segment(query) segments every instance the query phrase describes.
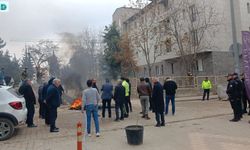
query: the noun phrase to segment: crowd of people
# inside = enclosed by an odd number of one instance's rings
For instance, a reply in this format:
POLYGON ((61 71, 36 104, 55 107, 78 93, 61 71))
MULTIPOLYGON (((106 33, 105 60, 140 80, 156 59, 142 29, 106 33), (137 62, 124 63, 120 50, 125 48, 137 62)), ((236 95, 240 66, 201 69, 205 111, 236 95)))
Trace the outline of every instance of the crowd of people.
MULTIPOLYGON (((231 106, 233 110, 234 117, 229 121, 236 122, 240 121, 243 116, 243 114, 247 113, 247 104, 248 102, 250 107, 250 103, 245 86, 245 78, 243 73, 242 75, 242 79, 240 79, 238 74, 236 73, 232 73, 234 74, 228 74, 227 78, 228 82, 227 89, 228 98, 230 102, 231 106)), ((249 116, 250 114, 250 110, 248 114, 249 116)))
MULTIPOLYGON (((112 119, 111 103, 113 98, 115 105, 115 121, 123 121, 124 119, 129 117, 130 112, 132 112, 131 95, 132 91, 129 79, 123 77, 119 79, 114 88, 111 82, 107 78, 105 83, 101 86, 101 90, 99 90, 95 79, 87 80, 87 88, 82 93, 82 112, 86 114, 86 123, 88 136, 91 136, 91 117, 93 117, 95 126, 95 133, 98 138, 100 135, 100 131, 98 109, 99 104, 102 100, 102 118, 106 118, 106 108, 108 111, 108 117, 112 119)), ((149 112, 151 111, 155 114, 156 126, 157 127, 165 126, 165 115, 168 115, 169 111, 169 104, 171 101, 172 107, 172 115, 175 115, 175 98, 177 87, 177 83, 168 77, 162 85, 158 78, 152 78, 152 84, 149 78, 140 78, 140 82, 137 86, 137 91, 141 105, 141 117, 147 120, 150 120, 149 112)), ((45 124, 50 125, 50 132, 59 132, 59 128, 56 127, 57 109, 62 103, 62 94, 64 91, 61 85, 61 81, 56 78, 51 78, 48 82, 41 85, 38 90, 39 113, 39 117, 45 120, 45 124)), ((240 81, 238 74, 234 73, 227 76, 228 81, 227 92, 234 114, 234 118, 230 121, 236 122, 242 119, 244 113, 247 113, 247 102, 249 102, 244 82, 244 75, 242 75, 242 79, 240 81)), ((28 110, 27 119, 26 123, 29 128, 38 127, 33 123, 33 119, 35 111, 36 98, 32 89, 31 80, 25 79, 22 83, 19 89, 19 93, 23 95, 26 101, 26 106, 28 110)), ((202 84, 202 88, 204 91, 202 100, 209 99, 209 94, 212 87, 212 82, 206 77, 202 84)), ((248 114, 250 115, 250 110, 248 114)))
MULTIPOLYGON (((48 82, 49 83, 45 83, 39 87, 38 92, 39 112, 39 116, 40 118, 45 120, 45 124, 49 126, 50 126, 50 132, 59 132, 59 128, 56 127, 57 112, 57 108, 59 107, 62 102, 61 95, 62 97, 63 88, 62 88, 60 79, 55 78, 51 78, 48 82)), ((35 108, 34 106, 36 103, 36 99, 35 94, 32 88, 32 84, 31 80, 27 79, 26 79, 22 81, 21 85, 18 90, 20 94, 24 96, 26 104, 27 110, 27 122, 26 120, 27 127, 32 128, 36 127, 38 126, 34 124, 33 120, 35 112, 35 108)))

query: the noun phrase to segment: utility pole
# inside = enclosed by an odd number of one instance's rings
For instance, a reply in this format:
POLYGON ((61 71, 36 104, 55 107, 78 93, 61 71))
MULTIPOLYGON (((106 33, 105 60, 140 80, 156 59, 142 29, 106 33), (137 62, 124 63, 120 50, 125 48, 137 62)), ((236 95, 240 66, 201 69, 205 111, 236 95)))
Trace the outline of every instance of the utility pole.
POLYGON ((239 58, 239 48, 237 44, 237 34, 235 20, 235 16, 234 1, 236 0, 230 0, 231 11, 231 15, 232 29, 233 46, 234 60, 235 67, 235 71, 236 73, 240 73, 239 58))

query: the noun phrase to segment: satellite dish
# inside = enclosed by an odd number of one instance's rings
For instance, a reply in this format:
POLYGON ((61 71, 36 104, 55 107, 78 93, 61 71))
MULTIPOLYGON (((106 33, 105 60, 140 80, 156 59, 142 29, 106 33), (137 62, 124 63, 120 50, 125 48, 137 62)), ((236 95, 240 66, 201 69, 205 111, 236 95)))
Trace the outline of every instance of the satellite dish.
MULTIPOLYGON (((237 46, 239 51, 239 56, 243 55, 242 54, 242 44, 238 43, 237 42, 237 46)), ((229 49, 229 50, 234 56, 233 48, 233 44, 232 44, 229 49)))

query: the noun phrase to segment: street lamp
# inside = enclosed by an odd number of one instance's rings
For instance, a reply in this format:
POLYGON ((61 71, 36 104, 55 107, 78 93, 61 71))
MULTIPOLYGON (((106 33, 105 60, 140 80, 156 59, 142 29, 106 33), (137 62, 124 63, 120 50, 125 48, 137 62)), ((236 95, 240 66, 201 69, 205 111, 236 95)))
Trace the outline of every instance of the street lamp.
POLYGON ((234 2, 233 2, 234 0, 230 0, 231 11, 231 15, 232 29, 233 45, 234 60, 235 70, 236 73, 240 73, 239 60, 239 48, 237 44, 237 34, 235 20, 234 4, 234 2))

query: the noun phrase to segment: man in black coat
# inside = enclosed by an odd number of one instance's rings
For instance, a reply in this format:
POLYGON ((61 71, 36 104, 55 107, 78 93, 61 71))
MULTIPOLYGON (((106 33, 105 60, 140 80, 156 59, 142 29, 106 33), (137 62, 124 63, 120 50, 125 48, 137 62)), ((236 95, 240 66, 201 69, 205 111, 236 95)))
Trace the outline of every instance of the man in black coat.
POLYGON ((157 122, 156 127, 165 126, 164 109, 164 103, 163 92, 163 88, 159 81, 159 79, 155 78, 153 78, 153 83, 154 85, 152 95, 152 99, 154 106, 153 111, 155 112, 156 120, 157 122))
POLYGON ((34 106, 36 103, 36 98, 31 85, 32 85, 31 80, 25 80, 23 84, 21 85, 19 89, 19 93, 24 96, 26 104, 27 110, 28 110, 27 115, 27 119, 26 121, 27 127, 31 128, 36 127, 38 126, 34 125, 33 120, 34 115, 35 111, 35 107, 34 106))
POLYGON ((241 119, 242 115, 241 99, 242 93, 242 83, 238 81, 237 76, 239 76, 235 73, 236 74, 229 74, 228 77, 228 82, 227 91, 226 91, 228 95, 230 103, 234 113, 234 118, 231 120, 229 120, 233 122, 237 122, 241 119))
POLYGON ((43 89, 45 85, 46 87, 46 83, 45 83, 41 85, 40 85, 38 89, 38 95, 39 109, 39 118, 44 119, 45 119, 45 107, 44 98, 46 97, 43 97, 43 89))
POLYGON ((114 95, 115 107, 116 117, 115 121, 124 120, 123 105, 124 107, 125 97, 125 89, 122 85, 122 80, 118 80, 118 83, 116 87, 115 88, 114 95), (119 109, 121 113, 120 119, 119 116, 119 109))
POLYGON ((61 81, 58 79, 54 79, 53 82, 53 84, 49 86, 47 92, 46 103, 48 107, 49 111, 50 130, 50 132, 59 132, 59 128, 56 127, 57 111, 57 109, 60 105, 60 93, 59 89, 58 89, 61 84, 61 81))
POLYGON ((166 105, 165 103, 166 107, 165 112, 166 116, 168 113, 169 103, 171 100, 172 108, 172 115, 176 114, 175 113, 175 96, 177 88, 177 86, 176 82, 172 80, 168 77, 167 77, 165 82, 164 84, 164 88, 166 95, 166 105))
MULTIPOLYGON (((241 78, 242 84, 242 89, 243 87, 242 91, 242 95, 243 109, 242 113, 245 114, 243 113, 247 113, 247 104, 249 101, 247 94, 245 82, 245 77, 243 72, 242 76, 242 80, 241 78)), ((250 115, 250 110, 249 113, 250 115)))
POLYGON ((44 104, 45 121, 45 124, 48 125, 50 124, 49 119, 50 121, 49 116, 49 109, 47 104, 46 103, 47 91, 49 86, 53 84, 52 83, 55 78, 53 77, 48 81, 48 85, 47 83, 43 88, 42 92, 42 96, 44 101, 45 106, 44 104))

